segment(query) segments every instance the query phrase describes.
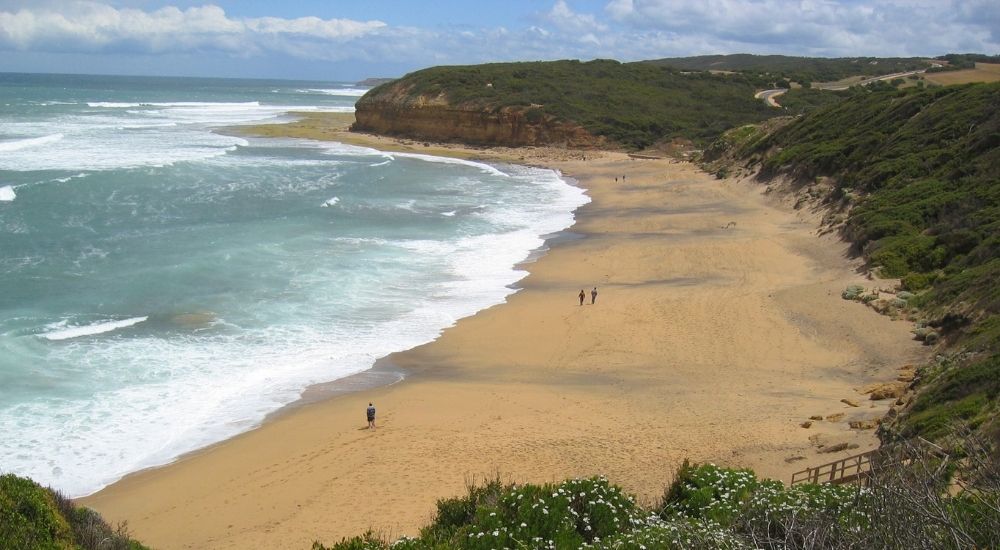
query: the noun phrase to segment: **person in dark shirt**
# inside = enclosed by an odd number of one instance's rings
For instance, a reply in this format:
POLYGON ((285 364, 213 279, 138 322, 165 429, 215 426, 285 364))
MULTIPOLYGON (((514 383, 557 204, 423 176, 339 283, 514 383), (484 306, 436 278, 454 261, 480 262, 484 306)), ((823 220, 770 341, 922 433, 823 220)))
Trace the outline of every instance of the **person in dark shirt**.
POLYGON ((591 292, 591 301, 592 305, 596 302, 596 298, 598 293, 596 288, 595 286, 591 292))
POLYGON ((367 417, 369 430, 375 430, 376 428, 375 424, 376 410, 372 403, 370 402, 366 412, 367 412, 367 417))
POLYGON ((581 289, 579 295, 578 294, 580 305, 581 306, 583 305, 585 298, 585 293, 583 289, 581 289))

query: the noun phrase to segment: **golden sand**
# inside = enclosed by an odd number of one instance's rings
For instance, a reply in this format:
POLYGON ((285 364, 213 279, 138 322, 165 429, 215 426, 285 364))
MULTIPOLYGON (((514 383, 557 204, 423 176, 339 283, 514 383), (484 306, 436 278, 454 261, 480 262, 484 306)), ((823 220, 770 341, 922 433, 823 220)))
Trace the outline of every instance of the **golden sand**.
POLYGON ((436 499, 462 494, 468 479, 499 474, 516 482, 554 481, 573 476, 603 475, 652 504, 683 459, 752 467, 761 475, 787 480, 794 471, 875 447, 873 431, 848 428, 848 421, 878 417, 889 402, 872 402, 854 388, 896 378, 896 369, 921 358, 908 326, 839 297, 847 283, 871 285, 848 259, 846 245, 817 235, 812 221, 766 197, 758 184, 715 179, 687 163, 553 149, 475 149, 425 145, 343 133, 344 122, 317 116, 278 132, 299 137, 337 139, 381 148, 513 160, 560 169, 587 189, 593 201, 579 210, 572 231, 584 236, 557 243, 539 261, 527 265, 530 274, 508 301, 463 320, 436 341, 389 358, 408 378, 389 387, 337 396, 287 412, 260 428, 180 460, 176 464, 139 473, 83 500, 112 522, 126 520, 136 537, 157 548, 307 548, 315 540, 331 543, 372 528, 390 536, 414 533, 431 519, 436 499), (850 442, 859 448, 833 454, 818 453, 817 442, 850 442), (379 410, 379 430, 367 431, 363 409, 373 400, 379 410), (587 291, 587 305, 578 306, 577 292, 587 291), (838 418, 799 425, 811 416, 838 418), (599 288, 596 304, 590 305, 589 290, 599 288))

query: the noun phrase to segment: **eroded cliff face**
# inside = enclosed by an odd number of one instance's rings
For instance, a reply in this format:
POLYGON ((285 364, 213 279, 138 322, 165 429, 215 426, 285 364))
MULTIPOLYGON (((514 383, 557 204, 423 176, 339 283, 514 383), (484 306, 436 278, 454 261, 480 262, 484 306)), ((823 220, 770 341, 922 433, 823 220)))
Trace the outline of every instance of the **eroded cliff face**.
POLYGON ((594 148, 606 146, 606 139, 591 134, 578 125, 558 121, 536 109, 521 107, 507 107, 496 110, 449 104, 444 97, 411 96, 401 89, 391 88, 363 97, 356 105, 356 121, 351 130, 422 140, 498 146, 525 146, 550 145, 577 148, 594 148))

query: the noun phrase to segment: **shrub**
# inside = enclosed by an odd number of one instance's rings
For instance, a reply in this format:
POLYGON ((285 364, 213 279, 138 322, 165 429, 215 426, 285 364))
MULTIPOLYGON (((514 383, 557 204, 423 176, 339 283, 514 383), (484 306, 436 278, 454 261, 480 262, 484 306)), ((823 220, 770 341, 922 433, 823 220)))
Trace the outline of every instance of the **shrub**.
POLYGON ((864 293, 865 289, 862 285, 849 285, 842 293, 842 298, 846 300, 856 300, 864 293))
POLYGON ((936 276, 932 273, 925 273, 911 272, 903 277, 901 281, 902 287, 909 291, 918 291, 926 288, 931 285, 936 276))
POLYGON ((732 528, 754 540, 786 540, 798 525, 814 522, 831 521, 861 529, 867 525, 867 518, 856 509, 857 500, 864 494, 857 487, 828 485, 802 485, 786 488, 781 482, 770 480, 758 480, 752 471, 721 468, 710 465, 683 468, 667 491, 660 515, 666 519, 688 518, 707 521, 720 526, 732 528))
POLYGON ((42 487, 30 480, 9 474, 0 476, 0 548, 12 550, 79 548, 85 550, 141 550, 146 547, 129 537, 124 524, 115 529, 111 527, 94 511, 76 506, 59 492, 42 487))
MULTIPOLYGON (((600 477, 571 480, 558 484, 507 486, 500 492, 469 487, 468 503, 478 502, 467 524, 445 529, 425 528, 419 538, 404 537, 390 544, 371 533, 338 542, 330 550, 426 550, 512 548, 536 550, 589 548, 601 550, 799 548, 996 548, 1000 543, 1000 457, 991 441, 967 435, 947 445, 963 465, 963 480, 954 496, 948 491, 956 462, 946 460, 925 445, 903 441, 882 449, 873 462, 868 487, 803 484, 787 487, 776 481, 758 479, 752 471, 683 463, 654 513, 635 506, 634 499, 600 477)), ((313 550, 327 549, 318 542, 313 550)))
POLYGON ((754 548, 742 536, 709 521, 697 520, 686 520, 664 521, 655 516, 646 519, 645 525, 632 531, 618 534, 594 544, 591 548, 613 550, 644 550, 648 549, 679 550, 738 550, 754 548))
POLYGON ((68 521, 59 514, 52 495, 30 480, 7 474, 0 477, 0 544, 5 549, 65 548, 72 545, 72 535, 68 521))

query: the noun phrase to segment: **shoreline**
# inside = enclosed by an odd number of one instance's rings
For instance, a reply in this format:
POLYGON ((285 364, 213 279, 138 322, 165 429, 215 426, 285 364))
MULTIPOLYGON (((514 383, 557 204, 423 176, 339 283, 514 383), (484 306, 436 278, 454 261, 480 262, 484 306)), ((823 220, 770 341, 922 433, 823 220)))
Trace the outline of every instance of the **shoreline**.
MULTIPOLYGON (((521 482, 603 474, 648 502, 657 497, 683 458, 756 468, 758 474, 785 479, 790 472, 873 447, 873 433, 846 428, 848 418, 876 415, 888 402, 850 408, 838 399, 865 399, 855 388, 894 377, 895 369, 920 359, 919 344, 908 339, 908 327, 839 298, 843 283, 861 281, 844 255, 847 245, 814 235, 809 220, 776 206, 759 190, 733 180, 716 180, 693 166, 664 159, 629 159, 625 153, 553 150, 477 150, 448 145, 423 146, 386 138, 351 135, 336 140, 383 150, 439 154, 452 152, 476 159, 556 168, 587 190, 593 201, 577 209, 574 224, 521 264, 530 272, 504 302, 462 319, 434 341, 383 359, 409 374, 402 383, 316 399, 271 417, 256 429, 151 470, 140 471, 81 501, 114 521, 128 520, 137 537, 156 547, 308 547, 314 539, 329 543, 373 528, 391 536, 412 533, 429 519, 436 498, 458 495, 468 478, 498 473, 521 482), (372 400, 380 407, 380 430, 367 433, 358 407, 372 400), (595 285, 601 289, 597 305, 577 306, 575 291, 595 285), (812 413, 844 417, 804 429, 797 425, 812 413), (837 441, 859 445, 856 450, 827 454, 816 447, 837 441), (628 185, 611 183, 613 176, 628 172, 628 185), (730 219, 739 221, 736 230, 719 229, 730 219)), ((324 117, 311 116, 298 131, 329 139, 345 130, 315 128, 324 117)))
MULTIPOLYGON (((82 501, 134 476, 153 471, 196 457, 230 441, 257 430, 275 420, 305 407, 349 394, 375 390, 402 382, 414 374, 411 370, 400 367, 392 357, 410 350, 401 350, 378 358, 368 369, 339 378, 306 386, 298 398, 266 414, 258 424, 245 431, 193 450, 183 452, 166 462, 143 467, 128 473, 95 491, 73 498, 82 501)), ((284 136, 279 134, 286 125, 293 125, 311 117, 324 121, 333 120, 341 132, 347 132, 347 120, 353 121, 353 113, 332 112, 293 111, 288 114, 303 117, 294 122, 225 127, 215 131, 229 135, 256 137, 293 137, 297 139, 309 139, 302 136, 284 136), (254 130, 266 129, 262 135, 254 130), (277 131, 272 135, 268 135, 270 131, 277 131)), ((474 152, 459 145, 439 144, 430 149, 418 149, 414 144, 390 139, 390 146, 378 151, 419 154, 550 169, 540 164, 524 164, 515 161, 508 155, 498 156, 494 155, 478 156, 474 152)), ((542 235, 543 243, 510 268, 526 271, 528 266, 544 255, 557 242, 583 237, 572 235, 571 226, 554 233, 542 235)), ((375 148, 376 142, 386 138, 364 134, 347 134, 347 138, 358 136, 355 140, 338 138, 338 142, 365 147, 375 148)), ((583 189, 575 179, 560 173, 560 178, 568 185, 583 189)), ((520 283, 522 279, 506 286, 516 292, 521 290, 520 283)), ((437 337, 418 346, 428 345, 440 338, 440 332, 437 337)), ((489 309, 505 303, 506 297, 504 301, 484 308, 489 309)), ((458 320, 476 315, 477 312, 458 320)), ((452 327, 443 327, 442 332, 452 327)))
MULTIPOLYGON (((94 491, 72 498, 82 501, 118 483, 143 473, 169 467, 173 464, 195 457, 229 441, 259 429, 270 422, 305 407, 347 394, 373 390, 402 382, 412 373, 393 362, 392 356, 409 350, 401 350, 378 358, 368 369, 339 378, 306 386, 299 397, 266 414, 257 425, 224 439, 212 442, 202 447, 180 453, 168 461, 143 467, 128 473, 94 491)), ((388 152, 413 153, 504 164, 519 165, 550 169, 540 164, 531 165, 513 161, 509 156, 478 156, 458 145, 440 144, 430 152, 415 147, 405 142, 399 142, 397 146, 378 150, 388 152)), ((525 258, 510 268, 527 272, 527 267, 541 257, 556 243, 583 237, 572 233, 568 227, 554 233, 541 235, 543 242, 538 248, 531 250, 525 258)), ((288 113, 307 117, 313 116, 323 119, 330 118, 346 132, 346 120, 353 120, 353 113, 304 111, 288 113)), ((283 126, 291 123, 266 124, 259 126, 233 126, 216 130, 229 135, 262 137, 251 130, 258 128, 274 128, 280 131, 283 126)), ((370 148, 373 140, 385 139, 377 136, 359 134, 352 144, 349 139, 337 141, 370 148)), ((568 185, 582 189, 578 181, 561 173, 560 178, 568 185)), ((520 279, 506 287, 516 291, 521 290, 520 279)), ((436 338, 417 346, 430 344, 440 337, 440 333, 436 338)), ((486 307, 490 309, 505 302, 500 302, 486 307)), ((268 135, 263 137, 284 137, 279 135, 268 135)), ((444 326, 440 332, 450 329, 444 326)), ((477 312, 458 320, 477 314, 477 312)), ((356 135, 349 133, 348 138, 356 135)))
MULTIPOLYGON (((370 391, 404 382, 413 372, 398 365, 392 358, 399 354, 404 354, 410 350, 401 350, 378 358, 369 369, 340 378, 307 386, 298 399, 283 406, 268 414, 261 423, 261 426, 283 415, 304 407, 348 394, 370 391)), ((585 237, 581 235, 576 236, 568 229, 544 236, 544 243, 538 248, 531 251, 525 259, 512 266, 513 269, 527 271, 530 265, 545 255, 551 247, 561 242, 585 237)), ((506 286, 516 292, 523 289, 520 284, 523 279, 506 286)), ((484 310, 503 305, 506 301, 488 307, 458 321, 477 315, 484 310)), ((180 455, 176 460, 181 460, 187 455, 201 452, 209 447, 180 455)), ((440 336, 417 347, 433 344, 440 336)), ((153 469, 169 465, 169 464, 149 468, 153 469)), ((129 474, 125 477, 141 472, 141 470, 129 474)), ((441 333, 451 328, 446 326, 441 333)))

